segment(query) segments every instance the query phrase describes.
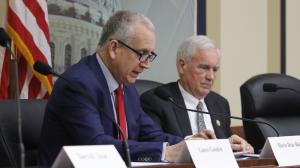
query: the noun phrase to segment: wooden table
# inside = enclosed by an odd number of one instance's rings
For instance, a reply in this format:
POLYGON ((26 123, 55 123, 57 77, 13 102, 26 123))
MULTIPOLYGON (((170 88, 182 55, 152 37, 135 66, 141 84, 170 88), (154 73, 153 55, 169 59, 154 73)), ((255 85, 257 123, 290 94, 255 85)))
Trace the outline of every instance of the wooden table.
MULTIPOLYGON (((237 161, 240 168, 271 168, 278 167, 278 165, 275 159, 250 159, 246 160, 239 160, 237 161)), ((175 164, 175 163, 173 164, 156 165, 150 166, 136 166, 133 168, 194 168, 196 167, 192 164, 194 163, 187 163, 175 164)), ((286 168, 300 168, 300 166, 290 166, 286 168)))

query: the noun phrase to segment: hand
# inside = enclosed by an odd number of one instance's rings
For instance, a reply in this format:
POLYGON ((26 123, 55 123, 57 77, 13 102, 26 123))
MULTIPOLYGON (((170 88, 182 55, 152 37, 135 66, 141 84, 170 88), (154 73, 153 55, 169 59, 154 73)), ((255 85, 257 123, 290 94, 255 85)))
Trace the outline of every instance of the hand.
POLYGON ((166 148, 165 156, 165 160, 169 161, 170 162, 175 162, 176 159, 182 150, 185 144, 185 142, 183 141, 180 142, 174 145, 168 146, 166 148))
MULTIPOLYGON (((170 162, 174 162, 182 150, 183 146, 184 148, 185 142, 183 141, 180 142, 174 145, 168 146, 167 145, 165 156, 165 160, 169 161, 170 162)), ((198 139, 196 140, 212 139, 216 139, 216 136, 213 131, 206 129, 202 131, 193 135, 187 136, 183 139, 188 140, 193 140, 198 139)))
POLYGON ((251 145, 247 143, 247 141, 235 134, 233 135, 229 138, 229 140, 233 151, 244 152, 250 153, 254 153, 254 149, 251 145))
POLYGON ((185 140, 194 139, 216 139, 216 137, 215 133, 211 130, 206 129, 204 130, 203 130, 200 132, 193 135, 187 136, 184 138, 185 140))

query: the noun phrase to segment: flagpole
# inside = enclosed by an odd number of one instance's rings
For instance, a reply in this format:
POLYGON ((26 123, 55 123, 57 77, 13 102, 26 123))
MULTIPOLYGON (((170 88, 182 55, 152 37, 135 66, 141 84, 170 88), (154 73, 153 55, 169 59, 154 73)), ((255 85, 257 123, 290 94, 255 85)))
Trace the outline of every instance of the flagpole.
POLYGON ((20 157, 20 166, 21 168, 25 168, 25 151, 22 134, 22 121, 21 108, 21 104, 19 96, 19 86, 18 63, 16 55, 14 54, 10 51, 11 53, 14 64, 14 68, 15 82, 15 89, 16 87, 15 96, 16 96, 15 98, 17 106, 18 118, 18 131, 19 139, 20 157))
POLYGON ((21 104, 19 96, 19 87, 18 68, 18 64, 17 57, 12 50, 11 45, 10 46, 11 41, 8 35, 7 36, 5 32, 3 32, 3 36, 5 41, 4 41, 6 49, 8 50, 11 56, 11 58, 13 62, 14 73, 15 81, 15 97, 17 110, 17 114, 18 132, 19 143, 20 155, 20 168, 25 168, 25 151, 23 142, 22 131, 22 123, 21 108, 21 104))

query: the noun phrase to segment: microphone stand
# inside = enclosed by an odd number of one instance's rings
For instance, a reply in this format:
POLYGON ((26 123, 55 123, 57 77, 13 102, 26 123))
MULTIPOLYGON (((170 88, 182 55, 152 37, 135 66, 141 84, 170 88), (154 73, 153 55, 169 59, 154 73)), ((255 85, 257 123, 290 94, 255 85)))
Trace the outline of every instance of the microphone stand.
POLYGON ((300 91, 297 90, 292 88, 278 87, 277 86, 277 90, 288 90, 298 93, 296 94, 300 94, 300 91))
POLYGON ((15 86, 15 98, 17 107, 18 127, 19 144, 20 154, 20 166, 21 168, 25 168, 25 150, 23 142, 22 133, 22 123, 21 108, 21 104, 19 96, 19 88, 18 63, 17 57, 12 51, 9 42, 6 42, 6 47, 9 51, 12 57, 13 62, 14 62, 13 66, 14 66, 15 86))
POLYGON ((277 85, 278 84, 270 83, 264 83, 263 86, 263 91, 266 92, 277 92, 279 90, 289 90, 294 92, 298 94, 300 94, 300 91, 297 90, 293 88, 282 87, 277 85))
POLYGON ((182 109, 194 112, 207 114, 212 115, 224 116, 225 117, 234 119, 241 120, 254 123, 264 124, 269 126, 273 129, 277 136, 278 137, 280 136, 279 133, 275 127, 269 123, 261 121, 251 119, 240 117, 233 116, 220 114, 215 113, 211 113, 203 111, 196 110, 192 109, 188 109, 176 103, 172 97, 168 97, 168 100, 174 104, 176 106, 182 109))
POLYGON ((4 149, 8 157, 9 163, 10 163, 12 167, 17 168, 17 165, 14 157, 12 153, 11 148, 10 148, 8 143, 4 134, 2 134, 3 130, 2 132, 2 127, 0 127, 0 139, 2 143, 4 149))

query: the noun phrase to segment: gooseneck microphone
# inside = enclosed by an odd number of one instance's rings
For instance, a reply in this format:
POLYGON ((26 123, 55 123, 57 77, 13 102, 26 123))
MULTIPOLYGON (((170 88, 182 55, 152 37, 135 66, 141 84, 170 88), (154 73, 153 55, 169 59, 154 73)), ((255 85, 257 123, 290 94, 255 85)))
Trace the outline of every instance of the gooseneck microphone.
MULTIPOLYGON (((65 78, 63 77, 52 70, 52 68, 47 64, 43 63, 40 61, 36 61, 33 66, 34 70, 38 72, 43 75, 48 75, 53 74, 51 75, 57 76, 63 79, 65 78)), ((68 81, 66 78, 65 80, 68 82, 68 81)))
POLYGON ((72 82, 61 75, 57 73, 47 64, 43 63, 40 61, 36 61, 33 66, 34 70, 44 75, 53 75, 58 77, 62 79, 68 83, 72 90, 78 93, 84 97, 91 102, 93 106, 97 109, 99 113, 101 113, 110 120, 111 120, 116 127, 123 138, 123 141, 122 141, 125 154, 125 160, 127 167, 131 168, 131 160, 130 151, 127 140, 126 139, 122 130, 117 122, 105 113, 102 107, 98 106, 94 100, 87 94, 86 93, 82 87, 73 84, 72 82))
POLYGON ((1 26, 0 28, 0 45, 4 47, 10 46, 11 39, 10 38, 3 28, 1 26))
POLYGON ((263 91, 266 92, 276 92, 278 90, 290 90, 299 94, 300 94, 300 91, 297 90, 292 88, 281 87, 276 84, 272 83, 264 83, 263 86, 263 91))
POLYGON ((233 116, 229 115, 220 114, 216 113, 212 113, 198 110, 190 109, 187 108, 178 104, 171 96, 167 91, 161 88, 158 88, 154 91, 156 95, 164 100, 169 101, 179 108, 189 111, 211 115, 226 117, 228 118, 240 120, 248 122, 263 124, 267 125, 272 128, 278 137, 280 136, 279 133, 275 127, 269 123, 261 121, 251 119, 240 117, 233 116))
MULTIPOLYGON (((12 56, 14 64, 14 68, 15 84, 15 98, 17 107, 18 129, 19 148, 20 150, 20 167, 23 168, 25 167, 25 152, 22 135, 22 122, 21 109, 21 105, 19 97, 19 88, 18 67, 18 63, 16 55, 12 51, 10 43, 11 43, 11 39, 10 38, 3 28, 0 28, 0 45, 6 48, 12 56)), ((10 151, 7 152, 9 152, 8 155, 10 157, 9 159, 11 163, 14 167, 17 167, 17 163, 15 162, 11 162, 13 157, 9 155, 11 155, 10 151)))

